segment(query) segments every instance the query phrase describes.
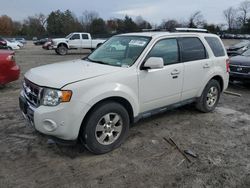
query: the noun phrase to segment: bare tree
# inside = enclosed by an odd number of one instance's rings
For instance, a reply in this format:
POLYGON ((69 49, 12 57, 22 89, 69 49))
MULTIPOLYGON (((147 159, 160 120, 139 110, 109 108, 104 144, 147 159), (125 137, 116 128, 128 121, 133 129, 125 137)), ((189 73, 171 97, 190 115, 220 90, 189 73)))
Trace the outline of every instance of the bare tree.
POLYGON ((236 24, 237 10, 232 7, 229 7, 229 8, 223 11, 223 14, 226 20, 228 26, 228 30, 231 31, 233 28, 234 30, 234 28, 236 24))
POLYGON ((93 21, 94 20, 98 18, 99 18, 99 16, 97 12, 93 11, 89 11, 85 10, 82 14, 81 18, 80 16, 80 21, 82 25, 83 25, 87 32, 88 31, 90 30, 90 26, 93 21))
POLYGON ((182 25, 178 23, 179 22, 173 19, 169 19, 171 20, 163 20, 160 26, 163 30, 164 29, 171 31, 175 29, 176 27, 180 27, 182 25))
POLYGON ((41 25, 45 28, 47 19, 47 16, 43 15, 45 14, 39 13, 41 14, 36 14, 34 17, 38 19, 41 25))
POLYGON ((201 15, 201 11, 197 11, 193 13, 190 17, 188 21, 188 25, 190 28, 203 27, 205 22, 205 21, 202 14, 201 15))
POLYGON ((240 14, 238 18, 242 25, 245 25, 246 24, 248 15, 250 11, 250 1, 244 0, 246 1, 241 2, 239 8, 239 12, 240 14))

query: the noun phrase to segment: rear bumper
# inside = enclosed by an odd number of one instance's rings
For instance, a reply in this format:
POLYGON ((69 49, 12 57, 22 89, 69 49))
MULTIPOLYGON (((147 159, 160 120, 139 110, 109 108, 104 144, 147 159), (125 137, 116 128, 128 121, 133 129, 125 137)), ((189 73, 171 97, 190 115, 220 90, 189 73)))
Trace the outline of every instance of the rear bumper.
POLYGON ((1 76, 0 77, 0 84, 6 84, 13 81, 18 80, 20 75, 20 69, 18 65, 17 65, 13 67, 9 70, 10 71, 5 72, 5 74, 1 76))

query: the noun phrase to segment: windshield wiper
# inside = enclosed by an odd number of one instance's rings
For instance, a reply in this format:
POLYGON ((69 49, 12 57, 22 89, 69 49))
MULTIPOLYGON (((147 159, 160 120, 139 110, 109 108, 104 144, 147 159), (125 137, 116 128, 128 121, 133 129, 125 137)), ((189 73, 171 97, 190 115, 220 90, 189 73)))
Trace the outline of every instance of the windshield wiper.
POLYGON ((111 64, 98 60, 94 60, 90 59, 87 57, 83 59, 91 62, 102 64, 109 65, 111 64))

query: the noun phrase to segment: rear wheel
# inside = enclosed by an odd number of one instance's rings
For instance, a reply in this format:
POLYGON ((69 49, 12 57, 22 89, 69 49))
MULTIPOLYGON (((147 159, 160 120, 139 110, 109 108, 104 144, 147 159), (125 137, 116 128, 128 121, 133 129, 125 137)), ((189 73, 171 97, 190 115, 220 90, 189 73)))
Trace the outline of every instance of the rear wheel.
POLYGON ((84 127, 80 134, 80 139, 85 146, 92 152, 96 154, 101 154, 106 153, 113 150, 121 145, 125 139, 128 133, 129 129, 129 117, 128 113, 124 107, 120 104, 115 102, 105 102, 100 105, 96 106, 88 118, 84 127))
POLYGON ((211 79, 213 80, 210 80, 203 91, 203 92, 201 96, 198 100, 196 105, 197 109, 203 112, 209 112, 213 111, 216 107, 218 103, 220 96, 221 92, 221 88, 219 83, 217 80, 211 79))

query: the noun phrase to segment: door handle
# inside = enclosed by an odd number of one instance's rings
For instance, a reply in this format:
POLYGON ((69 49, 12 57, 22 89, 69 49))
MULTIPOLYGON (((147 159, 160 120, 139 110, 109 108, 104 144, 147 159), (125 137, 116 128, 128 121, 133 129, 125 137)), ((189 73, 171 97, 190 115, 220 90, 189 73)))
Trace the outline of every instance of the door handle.
POLYGON ((171 75, 179 75, 180 73, 180 71, 176 69, 174 69, 171 73, 171 75))
POLYGON ((204 69, 209 68, 210 68, 210 65, 207 63, 203 65, 203 67, 204 69))

